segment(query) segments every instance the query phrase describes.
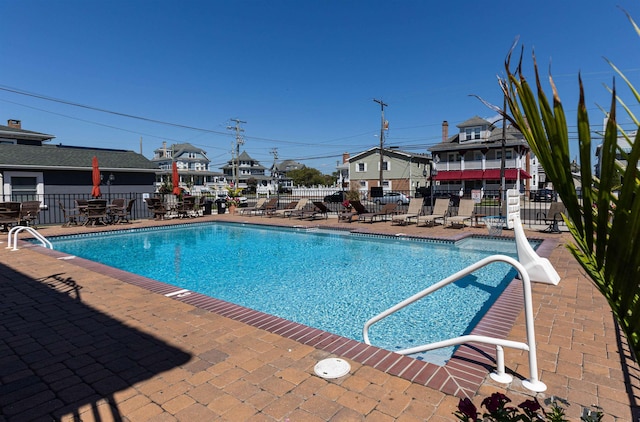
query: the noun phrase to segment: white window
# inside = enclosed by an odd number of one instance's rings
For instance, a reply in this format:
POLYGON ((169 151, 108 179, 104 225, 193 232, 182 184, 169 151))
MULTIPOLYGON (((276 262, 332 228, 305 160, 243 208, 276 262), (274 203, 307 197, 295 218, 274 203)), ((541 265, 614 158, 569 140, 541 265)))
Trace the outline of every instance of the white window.
MULTIPOLYGON (((388 161, 383 161, 382 164, 382 170, 385 171, 389 171, 390 169, 390 162, 388 161)), ((378 170, 380 170, 380 162, 378 162, 378 170)))
POLYGON ((382 182, 383 188, 389 188, 389 189, 391 188, 391 184, 389 180, 383 180, 383 184, 382 182))
POLYGON ((361 180, 360 179, 359 184, 361 188, 365 188, 366 190, 367 186, 367 182, 365 180, 361 180))
POLYGON ((483 156, 482 152, 478 151, 474 151, 473 156, 474 161, 482 161, 483 157, 483 156))
POLYGON ((42 173, 32 172, 10 172, 8 171, 4 173, 4 190, 5 196, 3 200, 9 200, 19 202, 33 200, 39 200, 44 202, 44 185, 42 173))
POLYGON ((366 163, 361 162, 356 164, 356 172, 366 172, 367 168, 367 167, 366 163))

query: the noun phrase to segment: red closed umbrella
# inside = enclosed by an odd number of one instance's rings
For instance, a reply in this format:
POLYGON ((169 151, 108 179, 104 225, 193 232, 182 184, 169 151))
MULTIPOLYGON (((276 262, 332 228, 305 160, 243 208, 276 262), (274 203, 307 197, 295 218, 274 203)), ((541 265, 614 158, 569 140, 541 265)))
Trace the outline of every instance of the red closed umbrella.
POLYGON ((91 194, 92 197, 97 198, 101 197, 100 185, 101 181, 100 172, 98 165, 98 160, 95 155, 92 160, 92 178, 93 186, 91 194))
POLYGON ((172 165, 172 176, 173 194, 177 196, 181 194, 181 190, 179 186, 179 176, 178 172, 177 163, 174 161, 172 165))

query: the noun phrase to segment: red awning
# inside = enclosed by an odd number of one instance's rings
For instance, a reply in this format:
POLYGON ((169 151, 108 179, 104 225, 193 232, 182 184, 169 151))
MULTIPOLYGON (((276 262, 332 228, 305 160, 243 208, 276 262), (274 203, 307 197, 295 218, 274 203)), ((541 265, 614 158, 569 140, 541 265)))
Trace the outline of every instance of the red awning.
POLYGON ((461 176, 461 180, 481 180, 483 177, 483 170, 463 170, 461 176))
POLYGON ((457 180, 461 180, 461 176, 462 172, 460 171, 439 171, 435 178, 436 181, 446 181, 457 180))
MULTIPOLYGON (((483 179, 487 180, 500 180, 500 169, 489 169, 484 171, 483 179)), ((517 169, 505 169, 505 180, 517 180, 517 169)), ((523 170, 519 170, 520 172, 520 179, 529 179, 532 177, 527 172, 523 170)))

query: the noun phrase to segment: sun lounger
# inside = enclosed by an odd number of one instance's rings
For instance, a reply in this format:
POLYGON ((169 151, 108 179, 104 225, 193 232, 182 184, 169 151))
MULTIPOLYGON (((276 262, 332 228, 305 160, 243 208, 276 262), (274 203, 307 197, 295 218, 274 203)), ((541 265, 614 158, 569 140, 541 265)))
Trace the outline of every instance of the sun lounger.
POLYGON ((405 225, 410 223, 414 219, 415 219, 422 214, 423 202, 423 198, 411 198, 408 208, 407 213, 403 214, 397 214, 392 216, 391 224, 405 225))
POLYGON ((398 205, 394 201, 394 203, 385 204, 380 211, 368 213, 360 214, 358 218, 358 222, 367 222, 372 223, 377 220, 381 221, 386 219, 388 216, 396 214, 397 212, 396 210, 398 205))
POLYGON ((471 199, 461 199, 460 202, 457 215, 452 217, 448 217, 446 221, 448 222, 450 227, 458 227, 460 228, 465 227, 465 221, 468 220, 471 226, 471 221, 474 211, 475 201, 471 199))
POLYGON ((431 214, 417 217, 417 224, 418 226, 422 224, 426 226, 434 226, 437 222, 438 219, 444 219, 448 212, 449 206, 449 198, 437 198, 434 205, 433 210, 431 214))
POLYGON ((301 212, 298 217, 300 219, 310 219, 323 218, 327 219, 329 210, 324 203, 315 201, 313 203, 313 208, 309 208, 301 212))
POLYGON ((255 205, 256 206, 250 207, 242 208, 237 212, 241 215, 245 215, 246 214, 251 215, 255 212, 261 212, 267 200, 267 198, 266 197, 262 197, 258 199, 255 205))
POLYGON ((286 207, 281 209, 277 209, 267 215, 271 217, 275 216, 278 217, 285 217, 286 215, 285 213, 291 212, 296 209, 297 205, 299 201, 292 201, 288 203, 286 207))

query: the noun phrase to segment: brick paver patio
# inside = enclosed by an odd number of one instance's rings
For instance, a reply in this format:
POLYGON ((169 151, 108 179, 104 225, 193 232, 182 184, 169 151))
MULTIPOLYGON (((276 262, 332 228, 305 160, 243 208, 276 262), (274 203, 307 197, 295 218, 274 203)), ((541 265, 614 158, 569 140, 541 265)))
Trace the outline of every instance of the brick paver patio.
MULTIPOLYGON (((195 421, 221 420, 292 421, 411 420, 449 421, 461 395, 470 395, 476 404, 494 391, 506 392, 517 403, 530 395, 520 382, 528 376, 527 354, 505 349, 506 365, 515 378, 509 386, 495 383, 484 372, 476 386, 459 385, 453 396, 451 387, 431 388, 427 376, 410 378, 393 371, 393 365, 372 364, 328 351, 326 344, 311 345, 241 321, 159 293, 141 277, 128 276, 82 260, 58 259, 57 253, 24 246, 17 252, 0 249, 0 299, 2 320, 0 342, 0 421, 52 420, 75 421, 195 421), (314 375, 313 366, 325 357, 343 357, 351 363, 351 373, 339 379, 326 380, 314 375)), ((536 396, 541 400, 552 395, 569 400, 568 417, 578 421, 583 406, 599 405, 605 413, 604 421, 638 421, 639 374, 637 365, 631 359, 624 339, 620 337, 605 299, 596 291, 563 245, 569 238, 568 234, 552 235, 530 231, 528 236, 552 238, 548 256, 563 279, 558 286, 534 284, 533 296, 540 377, 549 390, 536 396)), ((462 230, 408 226, 398 227, 383 221, 371 224, 340 223, 335 219, 308 222, 278 218, 246 217, 223 215, 189 220, 194 223, 215 219, 263 224, 325 225, 383 233, 455 238, 471 233, 486 234, 486 229, 466 228, 462 230)), ((519 341, 524 338, 524 317, 519 311, 507 337, 519 341)), ((43 227, 39 231, 46 236, 104 229, 43 227)), ((120 228, 177 223, 144 220, 120 228)), ((476 371, 471 361, 468 371, 476 371)))

